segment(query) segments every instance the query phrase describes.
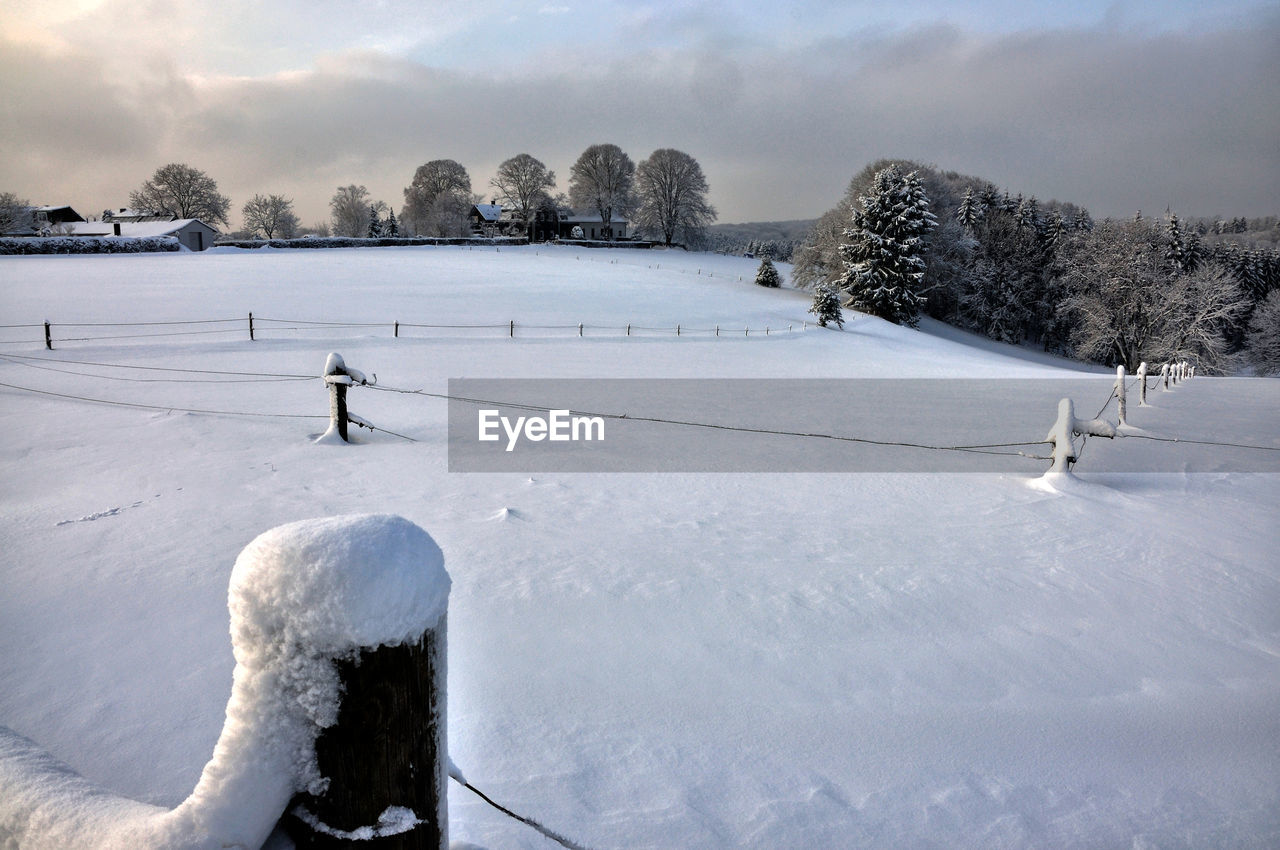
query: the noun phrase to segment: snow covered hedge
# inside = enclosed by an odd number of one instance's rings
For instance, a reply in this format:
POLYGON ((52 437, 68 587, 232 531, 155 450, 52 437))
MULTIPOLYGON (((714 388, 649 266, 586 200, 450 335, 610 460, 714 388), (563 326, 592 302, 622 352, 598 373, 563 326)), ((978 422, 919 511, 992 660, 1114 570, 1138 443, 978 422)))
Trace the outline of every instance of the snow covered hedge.
POLYGON ((109 236, 103 237, 38 237, 0 238, 0 255, 80 254, 113 253, 174 252, 180 250, 178 239, 171 236, 138 238, 109 236))
POLYGON ((446 238, 424 237, 307 237, 289 239, 219 240, 216 247, 230 247, 253 249, 266 247, 277 248, 333 248, 450 245, 526 245, 530 240, 522 237, 500 238, 446 238))

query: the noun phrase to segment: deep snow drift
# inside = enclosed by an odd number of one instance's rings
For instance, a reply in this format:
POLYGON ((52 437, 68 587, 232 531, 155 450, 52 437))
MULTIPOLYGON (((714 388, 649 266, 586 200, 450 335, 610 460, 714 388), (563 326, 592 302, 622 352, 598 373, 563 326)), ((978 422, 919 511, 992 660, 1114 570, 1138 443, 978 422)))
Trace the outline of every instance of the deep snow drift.
MULTIPOLYGON (((402 249, 0 259, 6 324, 53 322, 57 351, 44 352, 42 328, 0 332, 0 383, 150 406, 110 407, 2 387, 4 556, 0 574, 0 720, 101 786, 148 804, 173 808, 194 788, 222 730, 234 666, 225 599, 236 553, 267 528, 310 517, 367 512, 403 514, 438 541, 450 564, 449 736, 452 759, 488 794, 591 847, 993 847, 1274 846, 1280 839, 1280 539, 1280 475, 1248 472, 1248 449, 1090 437, 1073 482, 1036 488, 1047 462, 1025 459, 1026 472, 997 474, 451 474, 446 471, 445 401, 353 387, 351 411, 388 431, 357 431, 357 446, 313 445, 327 423, 327 394, 318 376, 330 351, 386 386, 444 392, 448 377, 1007 378, 1098 383, 1074 404, 1083 419, 1104 406, 1114 375, 970 341, 926 322, 921 333, 857 317, 841 332, 803 327, 808 295, 753 286, 755 262, 670 252, 402 249), (202 334, 70 342, 70 338, 167 334, 171 328, 59 328, 59 323, 228 319, 202 334), (1108 461, 1147 454, 1191 472, 1148 474, 1108 472, 1108 461), (771 327, 771 336, 674 335, 676 327, 771 327), (518 326, 513 340, 504 328, 405 328, 394 338, 394 323, 518 326), (177 409, 263 412, 313 418, 221 417, 177 409), (369 327, 298 326, 295 320, 368 323, 369 327), (260 322, 251 344, 243 316, 282 320, 260 322)), ((1197 378, 1128 411, 1136 434, 1279 446, 1280 381, 1197 378)), ((491 848, 550 846, 546 840, 455 787, 449 803, 453 839, 491 848)), ((911 437, 946 439, 946 425, 922 416, 911 437)), ((1056 402, 1025 438, 1041 439, 1055 418, 1056 402)), ((858 399, 822 400, 834 416, 858 399)))

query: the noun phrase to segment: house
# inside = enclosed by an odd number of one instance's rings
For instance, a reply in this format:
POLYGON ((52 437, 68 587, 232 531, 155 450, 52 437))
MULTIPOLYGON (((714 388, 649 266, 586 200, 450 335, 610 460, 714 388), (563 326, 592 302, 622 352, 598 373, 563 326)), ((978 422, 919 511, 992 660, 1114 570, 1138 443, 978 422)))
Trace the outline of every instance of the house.
POLYGON ((48 205, 13 208, 13 220, 5 228, 4 236, 31 236, 40 235, 53 231, 62 225, 85 222, 85 219, 69 206, 64 205, 58 206, 48 205))
POLYGON ((566 239, 579 238, 589 240, 627 239, 628 220, 613 218, 607 227, 601 216, 597 213, 587 215, 573 214, 561 217, 559 224, 559 238, 566 239), (580 227, 583 234, 579 237, 573 236, 574 227, 580 227))
POLYGON ((468 217, 471 232, 476 235, 497 233, 510 226, 511 218, 509 212, 504 219, 504 210, 499 204, 474 204, 468 217))
POLYGON ((171 236, 176 237, 181 245, 192 251, 202 251, 212 246, 218 232, 198 219, 177 219, 154 221, 127 221, 112 220, 93 222, 70 223, 63 226, 68 235, 81 236, 120 237, 141 238, 171 236))

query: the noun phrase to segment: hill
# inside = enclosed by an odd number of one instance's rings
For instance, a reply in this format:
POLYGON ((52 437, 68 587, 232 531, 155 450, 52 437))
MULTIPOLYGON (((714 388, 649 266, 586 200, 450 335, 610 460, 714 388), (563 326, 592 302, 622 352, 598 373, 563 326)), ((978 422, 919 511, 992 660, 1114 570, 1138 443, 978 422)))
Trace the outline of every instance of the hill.
MULTIPOLYGON (((1043 439, 1063 395, 1114 423, 1113 376, 924 323, 919 332, 850 313, 843 332, 806 326, 807 292, 754 286, 755 260, 689 252, 460 247, 211 252, 145 256, 0 258, 7 323, 0 336, 4 557, 0 577, 0 720, 110 791, 168 808, 191 791, 219 735, 233 670, 226 593, 236 553, 263 530, 305 518, 367 512, 403 514, 439 542, 450 576, 448 733, 451 758, 477 787, 588 847, 903 847, 1266 846, 1280 831, 1280 662, 1275 629, 1280 570, 1273 553, 1280 512, 1276 453, 1146 438, 1276 446, 1280 381, 1199 378, 1130 406, 1128 438, 1086 441, 1074 479, 1044 482, 1043 439), (699 445, 702 459, 775 456, 874 463, 882 472, 450 472, 449 404, 411 391, 445 394, 454 379, 513 379, 541 405, 548 380, 719 379, 693 409, 668 416, 662 391, 603 400, 610 412, 758 429, 752 433, 610 419, 608 435, 641 434, 653 460, 699 445), (350 446, 315 445, 329 406, 318 372, 333 351, 382 387, 353 387, 350 409, 377 427, 350 446), (758 433, 782 428, 830 437, 758 433)), ((448 804, 452 839, 485 848, 545 847, 545 840, 454 787, 448 804)), ((0 757, 0 832, 20 828, 4 785, 24 775, 0 757)))

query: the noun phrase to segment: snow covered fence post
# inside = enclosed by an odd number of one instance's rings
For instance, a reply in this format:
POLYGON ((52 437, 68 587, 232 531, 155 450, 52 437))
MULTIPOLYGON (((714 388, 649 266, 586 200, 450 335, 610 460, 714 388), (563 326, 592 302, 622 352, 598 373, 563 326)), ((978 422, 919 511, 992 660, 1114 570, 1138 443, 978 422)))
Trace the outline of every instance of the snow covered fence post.
POLYGON ((1079 434, 1114 438, 1116 434, 1115 428, 1108 422, 1096 419, 1087 421, 1080 420, 1075 417, 1074 404, 1070 398, 1063 398, 1060 402, 1056 421, 1046 437, 1046 441, 1053 445, 1053 462, 1047 473, 1069 473, 1077 457, 1072 439, 1079 434))
POLYGON ((49 322, 45 320, 44 325, 45 342, 47 350, 53 350, 51 335, 51 327, 49 322))
POLYGON ((440 850, 448 847, 446 700, 446 638, 449 580, 439 548, 422 529, 397 516, 324 519, 333 531, 335 546, 350 563, 340 566, 350 584, 378 584, 378 600, 362 589, 370 608, 347 615, 358 624, 359 617, 400 620, 390 631, 403 632, 395 642, 373 634, 333 662, 341 696, 333 723, 318 734, 314 749, 320 784, 295 797, 285 824, 297 847, 348 847, 352 841, 378 840, 369 846, 440 850), (430 604, 421 605, 403 598, 404 591, 416 592, 430 604), (412 616, 400 619, 405 608, 419 608, 412 616), (347 527, 362 538, 346 540, 347 527))
POLYGON ((347 387, 356 384, 363 385, 367 383, 366 376, 358 370, 347 368, 341 354, 331 352, 327 358, 323 378, 330 391, 330 427, 320 439, 329 441, 335 436, 343 442, 348 442, 348 415, 346 397, 347 387))
POLYGON ((1161 368, 1161 379, 1163 383, 1163 391, 1168 391, 1170 382, 1170 368, 1168 363, 1164 363, 1161 368))
POLYGON ((1115 393, 1117 398, 1118 416, 1118 423, 1121 427, 1127 425, 1126 417, 1127 411, 1127 401, 1125 381, 1126 377, 1126 371, 1124 365, 1117 365, 1117 375, 1115 383, 1115 393))
POLYGON ((248 324, 249 336, 251 341, 255 341, 255 336, 254 321, 252 311, 248 315, 248 324))
POLYGON ((1137 371, 1137 376, 1139 380, 1140 389, 1139 398, 1139 406, 1144 407, 1149 406, 1146 401, 1147 387, 1146 383, 1148 372, 1147 362, 1142 361, 1137 371))

